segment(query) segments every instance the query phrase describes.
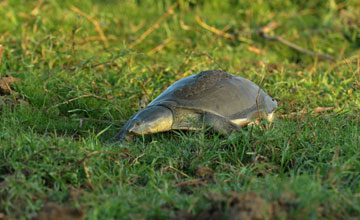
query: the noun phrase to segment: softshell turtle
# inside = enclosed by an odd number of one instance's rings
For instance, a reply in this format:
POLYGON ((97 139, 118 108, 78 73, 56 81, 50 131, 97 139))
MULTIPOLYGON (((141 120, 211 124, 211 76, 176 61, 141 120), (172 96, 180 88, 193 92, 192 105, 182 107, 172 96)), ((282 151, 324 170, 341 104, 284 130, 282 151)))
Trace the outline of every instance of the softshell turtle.
POLYGON ((277 107, 277 102, 267 94, 254 83, 247 79, 227 73, 223 71, 209 70, 179 80, 170 86, 156 98, 145 108, 139 111, 129 119, 122 129, 113 139, 120 140, 127 139, 134 134, 138 135, 149 134, 166 131, 173 129, 190 130, 194 130, 201 129, 203 125, 211 126, 216 131, 224 134, 228 134, 253 121, 259 118, 265 117, 270 121, 272 120, 274 111, 277 107))

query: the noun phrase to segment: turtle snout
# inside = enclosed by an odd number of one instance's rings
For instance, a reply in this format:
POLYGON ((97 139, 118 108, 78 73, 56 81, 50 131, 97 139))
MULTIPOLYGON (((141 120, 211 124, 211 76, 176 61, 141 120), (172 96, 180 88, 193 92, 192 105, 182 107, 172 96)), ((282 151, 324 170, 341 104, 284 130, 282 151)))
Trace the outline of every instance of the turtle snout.
POLYGON ((134 125, 129 128, 129 132, 137 134, 142 134, 144 132, 144 128, 143 124, 144 124, 141 120, 137 120, 132 124, 134 125))

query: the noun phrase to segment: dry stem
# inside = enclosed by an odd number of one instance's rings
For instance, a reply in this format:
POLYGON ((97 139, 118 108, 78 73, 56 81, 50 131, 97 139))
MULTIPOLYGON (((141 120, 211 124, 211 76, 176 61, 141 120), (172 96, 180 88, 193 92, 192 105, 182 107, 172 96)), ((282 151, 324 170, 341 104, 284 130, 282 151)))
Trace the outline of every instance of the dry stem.
POLYGON ((88 181, 88 183, 90 187, 93 191, 96 191, 95 187, 94 187, 90 178, 89 171, 89 170, 86 164, 86 160, 83 161, 84 172, 85 170, 86 177, 88 181))
POLYGON ((148 52, 149 57, 150 56, 161 51, 165 47, 171 43, 171 38, 166 39, 162 44, 161 44, 152 49, 148 52))
POLYGON ((79 99, 88 97, 92 97, 100 99, 106 100, 105 98, 91 94, 85 94, 87 95, 83 95, 69 100, 64 101, 64 102, 53 105, 48 108, 47 111, 52 108, 65 104, 67 104, 71 102, 79 99))
MULTIPOLYGON (((360 87, 360 84, 358 80, 354 71, 347 60, 344 60, 347 65, 352 73, 356 83, 357 87, 360 87)), ((359 59, 358 61, 358 66, 359 64, 359 59)))
POLYGON ((257 32, 259 35, 260 36, 268 40, 275 41, 277 41, 291 48, 303 53, 318 57, 323 59, 334 60, 335 60, 335 58, 329 55, 315 52, 301 47, 291 42, 286 40, 279 36, 270 36, 266 33, 268 32, 278 26, 276 25, 271 25, 274 23, 272 22, 262 28, 260 28, 257 32))
MULTIPOLYGON (((297 116, 306 114, 310 111, 306 110, 301 110, 301 111, 289 113, 290 114, 284 114, 278 116, 281 118, 293 118, 297 116)), ((315 113, 319 113, 333 110, 336 108, 334 107, 317 107, 312 110, 314 114, 315 113)))
POLYGON ((195 19, 199 25, 205 29, 210 31, 210 32, 214 33, 219 36, 229 39, 234 39, 235 37, 234 35, 227 33, 218 29, 207 24, 201 20, 199 16, 196 16, 195 19))
POLYGON ((183 172, 171 166, 169 166, 169 168, 175 171, 188 178, 190 178, 190 176, 189 176, 183 172))
POLYGON ((72 6, 71 9, 75 12, 83 16, 88 20, 95 26, 96 30, 100 36, 100 38, 104 43, 105 47, 109 47, 108 41, 101 27, 99 22, 84 12, 74 6, 72 6))
POLYGON ((177 0, 176 2, 171 5, 168 9, 161 17, 157 19, 153 25, 149 28, 136 40, 129 45, 129 47, 130 49, 134 47, 138 44, 140 43, 149 35, 156 29, 159 27, 160 23, 164 21, 169 15, 173 14, 174 11, 173 11, 178 5, 179 4, 177 0))
POLYGON ((131 162, 130 166, 133 166, 138 160, 139 159, 145 155, 145 153, 143 153, 137 157, 131 162))
POLYGON ((4 53, 4 48, 0 43, 0 65, 2 61, 3 51, 4 53))

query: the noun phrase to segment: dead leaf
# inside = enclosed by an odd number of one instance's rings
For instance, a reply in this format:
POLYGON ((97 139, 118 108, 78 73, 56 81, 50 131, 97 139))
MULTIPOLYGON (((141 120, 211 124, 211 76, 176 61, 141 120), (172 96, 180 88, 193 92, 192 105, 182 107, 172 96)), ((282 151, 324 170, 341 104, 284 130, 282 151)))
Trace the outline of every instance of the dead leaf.
POLYGON ((246 48, 250 51, 260 55, 264 55, 265 53, 265 52, 257 48, 252 46, 248 46, 248 48, 246 48))
POLYGON ((282 23, 273 21, 269 23, 261 28, 260 29, 261 32, 264 33, 268 33, 272 31, 277 28, 277 27, 281 25, 281 24, 282 23))
POLYGON ((6 76, 8 77, 4 77, 0 78, 0 95, 8 95, 12 92, 11 87, 15 82, 19 82, 20 80, 21 79, 10 76, 6 76))
POLYGON ((215 173, 214 170, 208 167, 207 167, 200 165, 195 168, 195 175, 198 177, 208 179, 213 178, 215 173))
POLYGON ((316 113, 322 112, 329 111, 330 111, 336 108, 334 107, 317 107, 312 110, 316 113))
POLYGON ((139 101, 138 103, 138 107, 141 109, 145 108, 147 106, 148 100, 148 96, 147 95, 143 95, 139 101))
POLYGON ((40 211, 37 219, 40 220, 80 220, 84 219, 85 214, 83 210, 77 208, 65 206, 61 206, 58 204, 51 202, 50 202, 46 204, 45 205, 40 211))
MULTIPOLYGON (((290 112, 292 113, 277 115, 281 118, 290 118, 288 119, 294 118, 301 117, 306 114, 309 113, 309 110, 305 109, 302 110, 297 112, 290 112)), ((312 115, 317 115, 314 113, 319 113, 329 111, 331 111, 337 108, 338 108, 338 106, 335 106, 331 107, 317 107, 312 110, 312 115)))

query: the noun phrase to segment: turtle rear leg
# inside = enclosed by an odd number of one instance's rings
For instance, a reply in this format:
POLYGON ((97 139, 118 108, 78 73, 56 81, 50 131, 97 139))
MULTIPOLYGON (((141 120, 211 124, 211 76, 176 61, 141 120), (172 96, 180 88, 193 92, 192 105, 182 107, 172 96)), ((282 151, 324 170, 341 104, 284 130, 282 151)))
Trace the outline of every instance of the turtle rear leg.
POLYGON ((205 113, 203 117, 203 118, 205 125, 212 127, 214 130, 222 134, 229 135, 233 132, 239 132, 241 128, 241 127, 233 123, 229 120, 223 117, 213 114, 209 113, 205 113))

